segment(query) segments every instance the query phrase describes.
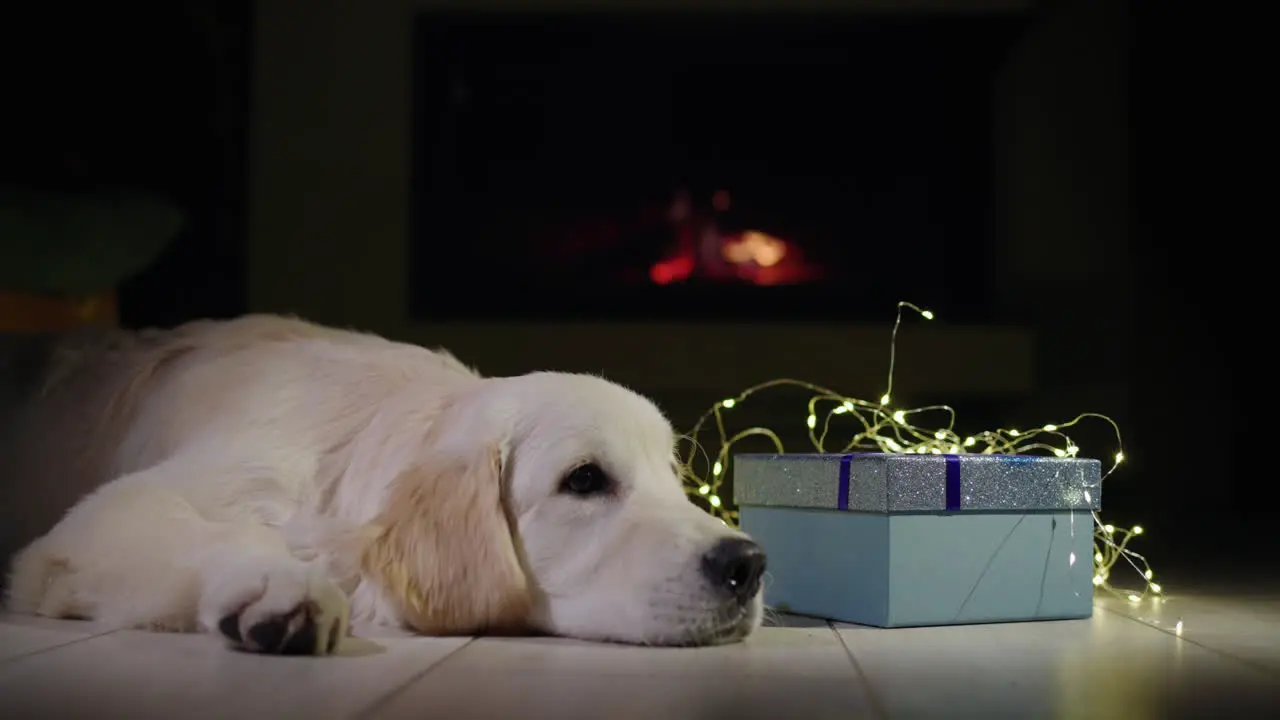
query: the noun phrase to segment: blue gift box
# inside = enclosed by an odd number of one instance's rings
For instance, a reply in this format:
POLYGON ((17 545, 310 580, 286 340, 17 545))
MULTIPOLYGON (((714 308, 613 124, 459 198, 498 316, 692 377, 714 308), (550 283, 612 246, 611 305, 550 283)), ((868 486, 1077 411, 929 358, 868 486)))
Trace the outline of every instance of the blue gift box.
POLYGON ((734 483, 741 528, 761 544, 768 556, 765 603, 787 612, 880 627, 921 626, 1091 617, 1092 611, 1093 512, 1100 509, 1101 462, 1089 459, 1000 455, 853 454, 747 454, 734 457, 734 483))

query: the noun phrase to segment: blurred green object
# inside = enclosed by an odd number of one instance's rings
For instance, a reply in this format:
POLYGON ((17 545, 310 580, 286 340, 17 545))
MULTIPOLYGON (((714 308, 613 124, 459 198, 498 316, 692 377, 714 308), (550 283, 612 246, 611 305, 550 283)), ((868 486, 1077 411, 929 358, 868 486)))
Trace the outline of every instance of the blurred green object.
POLYGON ((180 231, 186 218, 178 207, 156 196, 129 189, 106 189, 88 193, 43 191, 5 187, 0 189, 0 290, 34 293, 90 294, 113 289, 151 264, 180 231))

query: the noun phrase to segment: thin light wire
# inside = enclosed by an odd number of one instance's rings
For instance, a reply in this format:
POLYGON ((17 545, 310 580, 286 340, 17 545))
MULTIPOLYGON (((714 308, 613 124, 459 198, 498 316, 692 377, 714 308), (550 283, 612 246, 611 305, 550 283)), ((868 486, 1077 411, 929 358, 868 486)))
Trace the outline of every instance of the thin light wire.
MULTIPOLYGON (((725 414, 762 391, 795 387, 812 393, 807 405, 806 424, 811 445, 817 453, 864 451, 911 454, 1051 454, 1057 457, 1077 457, 1081 450, 1064 431, 1086 420, 1098 420, 1112 426, 1117 446, 1110 466, 1101 478, 1105 481, 1125 459, 1119 427, 1109 416, 1090 412, 1082 413, 1068 421, 1023 431, 1012 428, 989 430, 962 437, 955 432, 956 412, 947 404, 895 410, 891 408, 897 337, 905 307, 930 321, 934 314, 906 301, 899 303, 890 341, 889 369, 885 392, 878 403, 849 396, 810 382, 788 378, 773 379, 752 386, 711 406, 681 440, 688 442, 688 450, 679 461, 687 492, 712 514, 731 526, 737 526, 738 512, 720 496, 733 446, 750 437, 766 437, 780 454, 786 452, 779 435, 768 427, 754 426, 730 434, 725 422, 725 414), (827 447, 834 416, 848 416, 858 430, 838 449, 827 447), (714 453, 707 452, 700 439, 709 423, 714 425, 719 446, 714 453), (917 423, 922 415, 945 415, 945 425, 933 429, 917 423), (702 473, 696 467, 700 452, 705 464, 702 473)), ((1163 592, 1144 556, 1127 548, 1130 541, 1145 531, 1140 525, 1122 529, 1105 522, 1094 512, 1093 585, 1134 602, 1163 592), (1111 581, 1114 568, 1122 560, 1140 577, 1142 590, 1116 588, 1111 581)))

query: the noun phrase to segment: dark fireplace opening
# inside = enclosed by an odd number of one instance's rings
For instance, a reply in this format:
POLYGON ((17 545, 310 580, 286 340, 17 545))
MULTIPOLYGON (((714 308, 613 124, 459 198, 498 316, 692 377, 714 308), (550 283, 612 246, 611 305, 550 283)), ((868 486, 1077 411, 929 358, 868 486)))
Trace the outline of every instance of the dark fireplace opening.
POLYGON ((947 308, 949 317, 990 316, 987 275, 993 258, 990 101, 993 75, 1025 20, 1016 14, 952 17, 769 17, 594 15, 552 16, 430 13, 420 16, 415 31, 413 195, 410 280, 414 318, 430 321, 488 319, 884 320, 900 298, 947 308))

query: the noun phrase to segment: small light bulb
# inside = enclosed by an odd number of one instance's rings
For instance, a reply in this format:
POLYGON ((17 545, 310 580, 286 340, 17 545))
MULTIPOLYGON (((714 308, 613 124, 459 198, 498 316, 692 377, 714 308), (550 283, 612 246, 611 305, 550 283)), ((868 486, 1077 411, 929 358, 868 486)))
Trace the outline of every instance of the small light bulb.
POLYGON ((721 402, 721 406, 727 409, 733 408, 736 403, 735 399, 729 398, 731 399, 726 399, 721 402))
POLYGON ((927 310, 922 310, 921 314, 926 320, 930 320, 934 319, 934 315, 931 311, 927 310))
POLYGON ((973 446, 976 442, 976 438, 972 437, 966 437, 963 444, 967 447, 973 446))
POLYGON ((1132 533, 1135 535, 1139 535, 1143 534, 1144 530, 1141 526, 1134 526, 1132 529, 1132 533))
POLYGON ((1069 445, 1066 450, 1066 453, 1070 456, 1074 457, 1079 451, 1078 447, 1074 445, 1069 445))
POLYGON ((1010 436, 1014 437, 1018 437, 1020 434, 1018 430, 1014 429, 1010 429, 1007 431, 1010 436))
POLYGON ((1103 529, 1108 535, 1113 533, 1115 529, 1113 525, 1107 523, 1103 529))
POLYGON ((1153 593, 1158 594, 1162 592, 1161 586, 1157 583, 1151 582, 1149 586, 1153 593))
POLYGON ((816 427, 817 420, 816 416, 811 414, 807 418, 806 423, 808 428, 813 429, 816 427))
POLYGON ((935 432, 935 439, 942 440, 946 438, 946 433, 942 430, 935 432))
POLYGON ((960 454, 960 446, 952 445, 947 452, 950 454, 960 454))
POLYGON ((723 469, 722 462, 716 461, 713 467, 713 475, 718 476, 720 475, 723 469))
POLYGON ((942 454, 942 451, 938 448, 935 447, 930 449, 931 453, 934 454, 942 454))
POLYGON ((1056 425, 1048 424, 1043 427, 1043 429, 1048 432, 1054 432, 1058 429, 1056 425))
POLYGON ((1144 576, 1146 580, 1151 580, 1153 576, 1153 572, 1149 569, 1144 572, 1144 576))
POLYGON ((1103 559, 1103 555, 1099 552, 1100 553, 1095 553, 1094 560, 1098 563, 1102 563, 1104 558, 1103 559))
POLYGON ((891 438, 885 438, 883 441, 890 450, 894 452, 902 452, 902 447, 898 443, 891 438))
POLYGON ((1138 595, 1134 594, 1130 594, 1128 597, 1129 600, 1133 602, 1137 602, 1141 600, 1141 599, 1138 595))
POLYGON ((1123 452, 1117 452, 1115 456, 1115 463, 1118 464, 1124 461, 1124 457, 1125 457, 1123 452))
POLYGON ((905 411, 899 410, 893 413, 892 417, 894 421, 900 424, 905 424, 905 411))
POLYGON ((845 405, 841 405, 834 408, 832 411, 833 414, 843 414, 849 411, 848 410, 845 405))
POLYGON ((709 499, 710 504, 714 507, 721 507, 721 501, 718 496, 712 495, 709 499))
POLYGON ((854 410, 854 403, 847 401, 845 401, 842 406, 845 411, 850 412, 854 410))
POLYGON ((1054 449, 1054 453, 1057 457, 1061 458, 1067 455, 1066 451, 1059 449, 1054 449))
POLYGON ((880 405, 887 405, 890 401, 890 395, 887 393, 880 398, 880 405))
POLYGON ((710 486, 703 484, 699 489, 699 493, 703 495, 707 495, 710 491, 710 486))
POLYGON ((1076 559, 1076 554, 1072 551, 1069 555, 1069 566, 1074 566, 1076 559))
POLYGON ((1092 581, 1095 586, 1099 586, 1103 584, 1104 578, 1100 575, 1095 575, 1092 580, 1092 581))

